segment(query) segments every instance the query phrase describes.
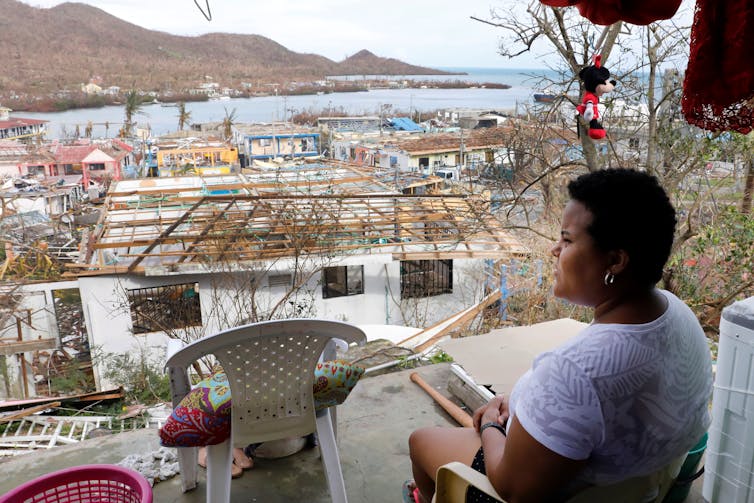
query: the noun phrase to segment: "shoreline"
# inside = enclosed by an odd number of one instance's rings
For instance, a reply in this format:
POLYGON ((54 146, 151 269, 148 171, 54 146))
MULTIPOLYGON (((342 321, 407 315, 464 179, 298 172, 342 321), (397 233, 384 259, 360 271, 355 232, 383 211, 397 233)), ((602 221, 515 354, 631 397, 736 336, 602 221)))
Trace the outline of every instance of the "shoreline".
MULTIPOLYGON (((323 86, 306 85, 271 91, 269 89, 259 90, 236 91, 233 95, 219 95, 182 93, 178 95, 144 95, 140 105, 164 104, 170 106, 177 106, 180 102, 189 103, 215 101, 232 98, 247 98, 281 96, 305 96, 337 93, 366 92, 371 90, 402 89, 510 89, 511 85, 494 82, 476 82, 456 80, 433 80, 401 79, 402 85, 395 80, 376 79, 372 80, 362 80, 357 84, 353 81, 346 81, 347 85, 323 86)), ((112 106, 124 106, 125 97, 118 95, 90 95, 79 93, 71 96, 29 96, 25 101, 13 100, 5 100, 4 105, 10 108, 17 113, 56 113, 77 110, 96 109, 112 106)))

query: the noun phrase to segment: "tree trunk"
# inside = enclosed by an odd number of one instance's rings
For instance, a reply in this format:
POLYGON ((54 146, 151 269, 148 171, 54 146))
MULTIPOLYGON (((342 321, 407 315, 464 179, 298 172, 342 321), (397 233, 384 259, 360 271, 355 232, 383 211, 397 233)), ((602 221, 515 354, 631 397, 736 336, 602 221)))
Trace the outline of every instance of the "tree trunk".
POLYGON ((741 213, 746 214, 750 213, 752 209, 752 196, 754 192, 754 158, 749 158, 748 163, 743 196, 740 209, 741 213))
POLYGON ((581 137, 581 141, 584 158, 588 169, 591 172, 599 170, 601 164, 596 147, 595 143, 588 135, 588 125, 580 116, 577 122, 578 122, 579 133, 581 137))

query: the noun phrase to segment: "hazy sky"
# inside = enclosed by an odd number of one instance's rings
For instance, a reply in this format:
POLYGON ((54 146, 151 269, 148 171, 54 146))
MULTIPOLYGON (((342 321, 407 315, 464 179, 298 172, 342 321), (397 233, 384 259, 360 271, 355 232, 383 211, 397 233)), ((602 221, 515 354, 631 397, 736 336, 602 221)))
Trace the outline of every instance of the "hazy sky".
MULTIPOLYGON (((119 18, 146 28, 181 35, 197 35, 212 32, 226 32, 263 35, 296 52, 314 53, 338 61, 362 49, 368 49, 379 56, 396 58, 412 64, 434 67, 468 67, 535 68, 545 66, 532 55, 526 55, 510 60, 497 55, 499 32, 495 27, 470 19, 470 15, 489 20, 491 8, 507 9, 528 4, 526 0, 238 0, 208 0, 213 21, 207 21, 192 0, 77 0, 97 7, 119 18)), ((56 0, 22 0, 28 4, 39 7, 49 7, 63 2, 56 0)), ((196 0, 206 10, 206 0, 196 0)), ((684 0, 685 5, 693 0, 684 0)))

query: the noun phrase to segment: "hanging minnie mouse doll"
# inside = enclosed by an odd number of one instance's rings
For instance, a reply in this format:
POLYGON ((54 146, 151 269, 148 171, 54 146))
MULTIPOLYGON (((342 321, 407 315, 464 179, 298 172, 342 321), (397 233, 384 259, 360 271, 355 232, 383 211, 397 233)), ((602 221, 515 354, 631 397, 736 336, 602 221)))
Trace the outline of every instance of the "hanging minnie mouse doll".
POLYGON ((599 121, 599 112, 598 110, 599 98, 603 95, 610 92, 616 87, 616 80, 610 80, 610 74, 609 70, 601 65, 601 54, 594 56, 594 64, 583 68, 579 73, 579 77, 583 81, 585 90, 581 104, 576 107, 579 113, 589 124, 589 137, 595 140, 603 139, 607 134, 599 121))

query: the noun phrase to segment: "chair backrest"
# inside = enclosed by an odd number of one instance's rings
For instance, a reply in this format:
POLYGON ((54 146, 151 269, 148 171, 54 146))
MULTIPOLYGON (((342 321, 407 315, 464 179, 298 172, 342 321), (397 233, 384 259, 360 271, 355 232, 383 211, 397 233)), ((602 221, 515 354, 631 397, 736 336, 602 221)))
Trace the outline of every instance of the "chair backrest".
POLYGON ((199 358, 212 354, 222 366, 228 378, 231 390, 233 444, 244 445, 292 436, 303 436, 316 430, 313 394, 314 369, 320 356, 332 339, 341 339, 349 343, 363 343, 366 339, 364 332, 352 325, 341 322, 309 319, 290 319, 262 322, 230 329, 197 341, 183 348, 168 359, 167 368, 186 368, 199 358))

